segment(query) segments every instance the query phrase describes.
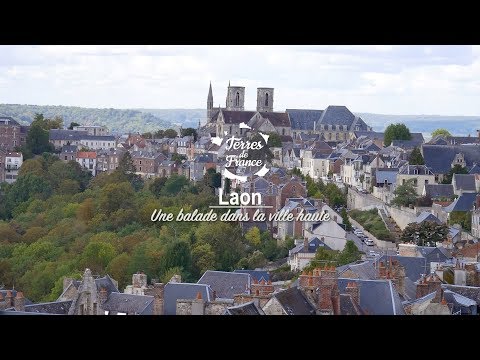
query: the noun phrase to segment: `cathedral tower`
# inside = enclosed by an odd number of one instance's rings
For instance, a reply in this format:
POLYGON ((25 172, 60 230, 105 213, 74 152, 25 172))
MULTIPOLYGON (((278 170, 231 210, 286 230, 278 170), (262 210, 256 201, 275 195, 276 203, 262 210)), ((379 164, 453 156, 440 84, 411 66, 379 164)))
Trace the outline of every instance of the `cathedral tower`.
POLYGON ((273 112, 273 106, 274 88, 257 88, 257 108, 256 110, 260 112, 273 112))
POLYGON ((231 111, 242 111, 244 110, 245 88, 246 87, 230 86, 230 82, 229 84, 227 93, 226 104, 226 110, 231 111))
POLYGON ((211 83, 210 81, 209 91, 207 99, 207 123, 209 123, 210 122, 213 115, 213 96, 211 83))

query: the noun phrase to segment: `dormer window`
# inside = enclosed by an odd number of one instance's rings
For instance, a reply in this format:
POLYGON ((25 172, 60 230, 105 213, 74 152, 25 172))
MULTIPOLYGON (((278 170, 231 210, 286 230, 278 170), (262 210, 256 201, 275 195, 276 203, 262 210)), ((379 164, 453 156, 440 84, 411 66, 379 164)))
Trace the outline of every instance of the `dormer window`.
POLYGON ((418 169, 416 168, 413 169, 413 174, 416 175, 418 175, 418 169))

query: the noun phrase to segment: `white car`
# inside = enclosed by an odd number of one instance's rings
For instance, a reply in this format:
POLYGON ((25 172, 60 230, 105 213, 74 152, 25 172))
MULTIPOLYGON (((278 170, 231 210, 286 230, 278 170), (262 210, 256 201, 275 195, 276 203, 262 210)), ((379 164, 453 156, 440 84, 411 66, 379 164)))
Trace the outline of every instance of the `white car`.
POLYGON ((366 240, 365 238, 365 244, 368 246, 374 246, 374 244, 373 240, 367 238, 366 240))

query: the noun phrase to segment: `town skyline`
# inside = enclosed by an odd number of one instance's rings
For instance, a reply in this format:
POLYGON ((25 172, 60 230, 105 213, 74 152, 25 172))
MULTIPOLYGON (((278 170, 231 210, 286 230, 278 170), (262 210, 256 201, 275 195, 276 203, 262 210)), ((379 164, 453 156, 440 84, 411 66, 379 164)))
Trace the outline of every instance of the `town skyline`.
POLYGON ((0 102, 13 104, 58 105, 98 108, 112 108, 191 109, 204 108, 208 87, 211 80, 215 107, 224 106, 224 95, 228 85, 245 87, 245 109, 255 109, 257 87, 271 87, 276 89, 274 111, 283 111, 289 108, 322 109, 330 105, 344 105, 356 112, 398 115, 423 115, 474 116, 480 114, 480 106, 476 100, 480 84, 476 76, 480 71, 480 47, 475 46, 71 46, 1 46, 3 56, 0 62, 0 102))

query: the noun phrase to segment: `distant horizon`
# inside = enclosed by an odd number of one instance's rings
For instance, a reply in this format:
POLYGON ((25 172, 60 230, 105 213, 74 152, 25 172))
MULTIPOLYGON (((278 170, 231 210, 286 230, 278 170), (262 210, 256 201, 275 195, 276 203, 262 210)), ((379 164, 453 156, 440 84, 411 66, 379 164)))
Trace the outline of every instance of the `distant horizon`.
MULTIPOLYGON (((166 108, 143 107, 94 107, 74 105, 65 105, 39 104, 17 103, 0 103, 0 105, 10 105, 33 106, 41 106, 64 107, 75 107, 89 109, 107 109, 130 110, 167 110, 172 111, 193 110, 197 111, 204 110, 206 111, 206 108, 189 108, 185 107, 177 108, 172 108, 164 107, 166 108)), ((347 106, 347 108, 355 114, 369 114, 373 115, 394 116, 401 116, 410 117, 414 116, 439 117, 467 117, 474 118, 478 117, 480 120, 480 115, 463 115, 429 114, 428 113, 422 114, 407 114, 403 113, 399 114, 391 113, 380 113, 368 111, 355 111, 351 109, 347 106)), ((289 109, 314 110, 324 110, 324 108, 288 108, 282 111, 274 109, 274 112, 283 112, 289 109)), ((347 105, 336 104, 330 104, 333 106, 345 106, 347 105)), ((255 109, 247 109, 246 107, 246 111, 255 111, 255 109)))
POLYGON ((456 45, 264 45, 178 45, 0 45, 0 102, 10 104, 68 104, 75 107, 130 109, 205 109, 210 81, 212 85, 214 107, 225 104, 228 84, 245 87, 245 109, 256 109, 257 87, 274 87, 273 109, 323 109, 329 105, 340 104, 360 113, 387 114, 444 114, 438 116, 477 116, 480 112, 480 46, 456 45))

